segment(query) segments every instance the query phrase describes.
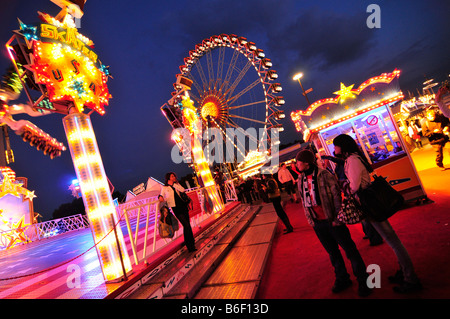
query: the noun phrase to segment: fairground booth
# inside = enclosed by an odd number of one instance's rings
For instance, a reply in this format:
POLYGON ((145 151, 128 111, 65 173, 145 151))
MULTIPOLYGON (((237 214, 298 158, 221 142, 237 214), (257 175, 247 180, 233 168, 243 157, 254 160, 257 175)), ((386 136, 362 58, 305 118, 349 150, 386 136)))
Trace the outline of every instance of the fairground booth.
MULTIPOLYGON (((319 100, 310 105, 306 110, 301 110, 291 113, 291 117, 295 124, 297 130, 303 133, 305 141, 311 141, 321 155, 325 154, 333 156, 334 152, 333 139, 340 134, 347 134, 353 137, 361 148, 377 174, 386 178, 392 186, 404 196, 405 200, 426 200, 426 194, 403 138, 391 111, 392 106, 403 99, 403 94, 400 90, 398 81, 400 70, 395 70, 391 73, 385 73, 367 80, 354 90, 354 85, 345 86, 342 82, 340 86, 340 90, 334 93, 336 97, 319 100)), ((329 163, 334 167, 335 163, 329 163)))

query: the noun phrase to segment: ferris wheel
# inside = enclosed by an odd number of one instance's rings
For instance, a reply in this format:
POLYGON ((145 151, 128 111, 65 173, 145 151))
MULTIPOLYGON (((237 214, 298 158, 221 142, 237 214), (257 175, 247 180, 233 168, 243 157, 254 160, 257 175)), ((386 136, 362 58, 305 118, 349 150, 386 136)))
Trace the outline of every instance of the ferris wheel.
MULTIPOLYGON (((231 34, 223 34, 208 38, 197 44, 193 50, 189 51, 189 56, 184 59, 184 64, 180 66, 181 74, 176 75, 178 80, 174 85, 175 90, 172 94, 175 98, 185 85, 189 86, 189 96, 193 100, 198 114, 202 121, 204 130, 211 128, 219 128, 226 138, 227 128, 247 130, 254 127, 258 133, 258 149, 271 143, 271 129, 275 128, 282 132, 283 128, 279 121, 286 116, 280 108, 285 102, 283 97, 278 94, 282 91, 281 84, 276 82, 278 75, 276 71, 272 69, 272 63, 270 59, 265 57, 264 51, 256 47, 255 43, 248 41, 245 37, 241 37, 231 34), (180 78, 186 82, 181 84, 180 78)), ((249 148, 233 140, 234 147, 247 153, 249 148)))

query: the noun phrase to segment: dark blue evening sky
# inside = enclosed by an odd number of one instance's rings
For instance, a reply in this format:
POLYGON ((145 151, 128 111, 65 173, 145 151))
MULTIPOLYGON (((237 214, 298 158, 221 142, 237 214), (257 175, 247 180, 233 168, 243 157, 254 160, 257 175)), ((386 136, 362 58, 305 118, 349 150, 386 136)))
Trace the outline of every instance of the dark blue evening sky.
MULTIPOLYGON (((123 1, 87 0, 79 31, 94 41, 95 49, 103 63, 109 66, 113 78, 108 81, 112 98, 104 116, 91 115, 106 172, 116 189, 124 193, 151 176, 162 180, 166 171, 176 171, 180 177, 190 172, 186 164, 174 165, 169 154, 173 145, 170 139, 171 128, 159 109, 171 96, 176 75, 183 60, 194 47, 205 38, 222 33, 244 36, 264 50, 279 75, 278 82, 282 83, 286 117, 283 121, 286 130, 280 134, 281 143, 289 143, 299 138, 289 115, 292 111, 306 108, 306 101, 292 76, 300 71, 304 73, 302 83, 306 89, 311 87, 315 90, 308 96, 311 102, 330 97, 339 89, 339 83, 359 85, 369 78, 397 68, 401 70, 400 83, 402 91, 417 94, 426 76, 443 82, 450 72, 450 23, 448 17, 450 6, 449 1, 376 1, 331 1, 255 0, 236 1, 196 0, 187 1, 175 0, 157 1, 137 0, 123 1), (381 29, 368 29, 366 7, 373 2, 381 7, 381 29)), ((18 176, 29 178, 29 189, 34 190, 37 196, 34 200, 35 211, 50 219, 52 213, 59 205, 73 200, 68 187, 75 174, 69 150, 52 160, 11 132, 11 141, 16 161, 11 166, 18 176)), ((17 17, 27 24, 38 23, 37 10, 56 15, 60 9, 49 0, 2 0, 0 15, 0 70, 2 74, 10 64, 4 46, 18 26, 17 17)), ((32 122, 67 146, 61 115, 52 114, 44 117, 15 116, 32 122)))

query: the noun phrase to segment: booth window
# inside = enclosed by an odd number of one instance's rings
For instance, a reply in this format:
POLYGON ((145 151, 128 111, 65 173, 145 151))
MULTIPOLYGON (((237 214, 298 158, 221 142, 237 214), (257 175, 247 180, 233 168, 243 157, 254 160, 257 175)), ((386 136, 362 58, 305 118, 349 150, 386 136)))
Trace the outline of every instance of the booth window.
POLYGON ((321 131, 320 134, 331 155, 334 154, 334 147, 332 142, 335 137, 341 134, 347 134, 354 138, 357 143, 362 149, 366 156, 373 165, 388 159, 392 159, 397 156, 406 154, 404 150, 393 121, 388 111, 387 106, 383 106, 374 110, 370 111, 321 131))

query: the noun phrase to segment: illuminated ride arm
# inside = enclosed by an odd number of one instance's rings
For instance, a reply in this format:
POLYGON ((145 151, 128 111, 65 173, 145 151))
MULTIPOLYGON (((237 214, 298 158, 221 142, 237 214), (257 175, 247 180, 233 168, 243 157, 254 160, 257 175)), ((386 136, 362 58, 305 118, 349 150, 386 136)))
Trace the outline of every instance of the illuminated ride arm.
POLYGON ((16 134, 22 137, 25 142, 29 142, 31 146, 35 146, 38 150, 42 150, 45 155, 49 155, 53 160, 53 158, 61 155, 61 152, 66 150, 66 147, 60 142, 53 138, 42 130, 32 123, 26 120, 20 120, 16 121, 12 118, 10 114, 6 114, 0 117, 0 124, 5 124, 9 126, 16 134))

